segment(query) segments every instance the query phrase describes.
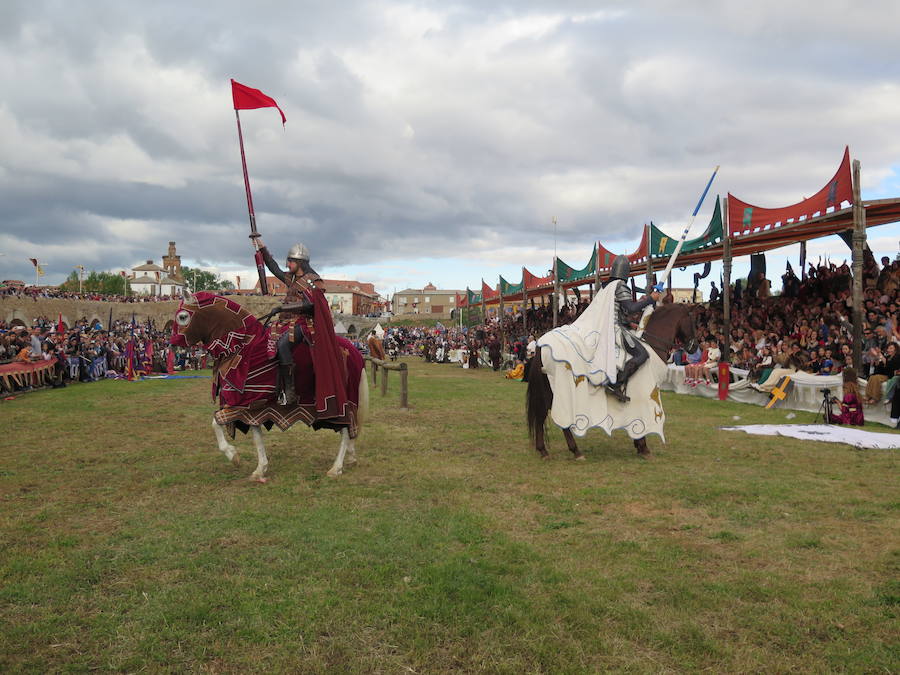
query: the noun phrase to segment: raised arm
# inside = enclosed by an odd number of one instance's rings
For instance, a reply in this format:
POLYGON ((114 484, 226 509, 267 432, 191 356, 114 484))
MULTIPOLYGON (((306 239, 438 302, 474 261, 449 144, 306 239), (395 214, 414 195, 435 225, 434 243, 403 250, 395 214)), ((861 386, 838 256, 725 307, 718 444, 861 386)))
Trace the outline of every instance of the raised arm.
POLYGON ((287 277, 286 273, 282 271, 266 247, 263 246, 259 249, 263 257, 266 266, 274 276, 284 283, 287 283, 286 279, 287 277))

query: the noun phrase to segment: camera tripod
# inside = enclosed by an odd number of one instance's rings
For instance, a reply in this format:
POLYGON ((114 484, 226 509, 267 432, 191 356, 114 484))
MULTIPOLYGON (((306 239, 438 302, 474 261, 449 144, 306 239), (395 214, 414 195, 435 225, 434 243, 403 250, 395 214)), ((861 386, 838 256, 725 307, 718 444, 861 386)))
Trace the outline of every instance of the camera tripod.
POLYGON ((827 424, 832 424, 832 415, 831 406, 832 404, 831 389, 822 389, 823 399, 821 403, 814 419, 814 424, 819 423, 819 416, 822 415, 822 423, 827 424))

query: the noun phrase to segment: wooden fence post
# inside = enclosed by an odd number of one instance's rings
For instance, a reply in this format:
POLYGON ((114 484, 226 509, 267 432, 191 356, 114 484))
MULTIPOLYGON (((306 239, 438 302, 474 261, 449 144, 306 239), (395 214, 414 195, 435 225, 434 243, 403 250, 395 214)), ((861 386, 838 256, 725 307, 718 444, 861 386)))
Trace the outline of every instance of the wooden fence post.
POLYGON ((400 408, 405 409, 409 408, 408 401, 408 368, 406 362, 400 364, 400 408))
POLYGON ((389 372, 387 368, 382 368, 381 377, 381 395, 384 396, 387 394, 388 376, 389 372))

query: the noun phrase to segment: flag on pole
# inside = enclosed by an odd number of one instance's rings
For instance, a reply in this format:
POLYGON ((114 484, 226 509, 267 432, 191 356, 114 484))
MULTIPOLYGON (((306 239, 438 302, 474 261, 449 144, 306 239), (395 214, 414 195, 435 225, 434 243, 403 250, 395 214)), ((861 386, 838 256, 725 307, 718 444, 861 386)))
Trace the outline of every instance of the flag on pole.
POLYGON ((64 333, 65 329, 64 327, 61 313, 59 313, 58 320, 57 329, 57 333, 60 334, 64 333))
POLYGON ((37 268, 39 264, 37 259, 35 258, 29 258, 29 260, 33 265, 36 269, 37 268))
POLYGON ((257 109, 267 107, 275 107, 279 112, 282 118, 283 126, 286 122, 286 118, 276 101, 259 90, 245 86, 231 78, 234 110, 247 109, 257 109))
POLYGON ((108 323, 106 327, 107 331, 112 331, 112 307, 110 307, 109 314, 108 323))

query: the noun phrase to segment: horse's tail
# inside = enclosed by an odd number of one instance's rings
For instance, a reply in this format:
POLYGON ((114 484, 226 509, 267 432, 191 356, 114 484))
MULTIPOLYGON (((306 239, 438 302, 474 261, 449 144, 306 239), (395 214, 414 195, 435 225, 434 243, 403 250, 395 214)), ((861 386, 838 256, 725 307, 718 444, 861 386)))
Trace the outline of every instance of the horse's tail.
POLYGON ((539 347, 530 363, 528 375, 528 382, 526 394, 526 414, 530 437, 534 439, 543 428, 552 404, 553 396, 548 377, 542 370, 541 351, 539 347))
POLYGON ((357 422, 360 430, 367 420, 369 411, 369 390, 367 376, 367 372, 364 367, 360 373, 360 378, 358 386, 358 403, 357 422))

